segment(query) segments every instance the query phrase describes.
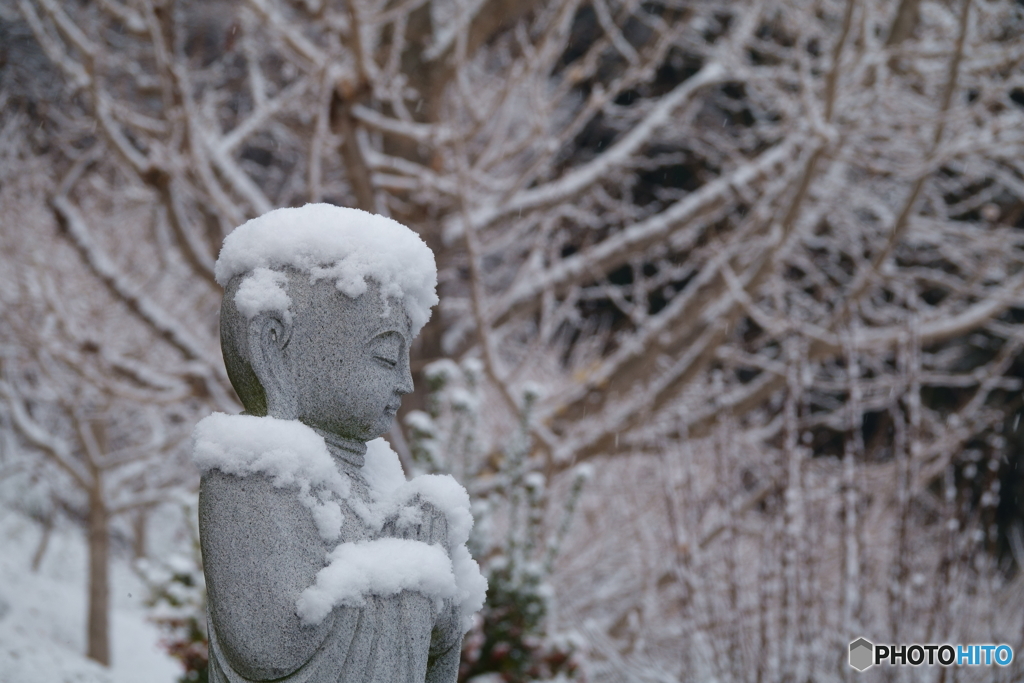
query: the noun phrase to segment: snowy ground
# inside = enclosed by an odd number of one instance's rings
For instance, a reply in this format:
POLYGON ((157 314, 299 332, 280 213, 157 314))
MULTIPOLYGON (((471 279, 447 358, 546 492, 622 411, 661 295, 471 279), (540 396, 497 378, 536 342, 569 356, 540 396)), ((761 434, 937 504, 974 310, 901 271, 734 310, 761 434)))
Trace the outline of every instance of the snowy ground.
POLYGON ((31 558, 41 534, 41 527, 27 518, 0 505, 0 683, 173 683, 181 673, 180 665, 159 649, 157 643, 160 633, 147 621, 142 600, 145 591, 125 560, 114 559, 112 566, 112 668, 103 667, 85 658, 85 547, 81 534, 73 529, 54 530, 47 553, 38 574, 30 572, 31 558))

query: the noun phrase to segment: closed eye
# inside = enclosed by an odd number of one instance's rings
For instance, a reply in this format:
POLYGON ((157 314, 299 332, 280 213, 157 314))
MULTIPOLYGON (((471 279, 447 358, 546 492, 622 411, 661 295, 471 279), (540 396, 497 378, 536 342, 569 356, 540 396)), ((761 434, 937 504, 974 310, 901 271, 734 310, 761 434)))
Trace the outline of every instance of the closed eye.
POLYGON ((389 330, 376 336, 368 342, 368 350, 371 357, 385 365, 390 369, 396 368, 401 361, 405 346, 404 341, 399 333, 393 330, 389 330))

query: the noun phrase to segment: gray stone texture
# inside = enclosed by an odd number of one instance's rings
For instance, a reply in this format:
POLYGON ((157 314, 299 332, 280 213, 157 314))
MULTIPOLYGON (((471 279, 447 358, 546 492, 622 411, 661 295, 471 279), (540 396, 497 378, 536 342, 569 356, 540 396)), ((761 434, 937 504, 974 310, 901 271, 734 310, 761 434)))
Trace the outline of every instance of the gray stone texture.
MULTIPOLYGON (((457 605, 450 599, 439 606, 422 594, 409 591, 391 597, 369 596, 364 607, 336 607, 320 625, 303 626, 296 614, 296 601, 326 563, 326 556, 337 544, 385 536, 410 538, 447 547, 447 520, 442 512, 424 502, 423 524, 399 530, 391 520, 375 535, 352 510, 343 505, 344 521, 339 541, 327 543, 320 537, 308 508, 301 504, 294 489, 277 488, 263 475, 237 477, 214 470, 203 475, 200 492, 199 520, 208 596, 211 683, 258 681, 396 683, 453 683, 457 677, 462 635, 457 605)), ((310 284, 308 275, 290 271, 287 291, 293 302, 288 314, 267 311, 247 320, 232 304, 242 275, 226 286, 221 323, 222 345, 230 377, 249 414, 299 420, 323 435, 336 464, 353 482, 352 496, 369 503, 369 490, 360 473, 367 442, 387 431, 404 395, 413 389, 409 366, 410 324, 400 301, 384 302, 376 284, 355 300, 344 295, 328 280, 310 284)))

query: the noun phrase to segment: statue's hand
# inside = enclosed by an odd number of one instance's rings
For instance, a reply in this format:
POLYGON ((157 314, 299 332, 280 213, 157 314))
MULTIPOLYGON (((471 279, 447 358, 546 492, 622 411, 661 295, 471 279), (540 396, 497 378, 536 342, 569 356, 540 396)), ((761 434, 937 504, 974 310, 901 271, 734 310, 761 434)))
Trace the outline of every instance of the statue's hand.
POLYGON ((406 504, 384 524, 381 535, 385 536, 419 541, 430 544, 439 544, 448 551, 448 524, 446 515, 433 504, 417 496, 406 504))
POLYGON ((454 599, 447 599, 434 621, 429 647, 426 683, 454 683, 457 679, 462 646, 463 634, 461 626, 461 617, 459 607, 454 599))

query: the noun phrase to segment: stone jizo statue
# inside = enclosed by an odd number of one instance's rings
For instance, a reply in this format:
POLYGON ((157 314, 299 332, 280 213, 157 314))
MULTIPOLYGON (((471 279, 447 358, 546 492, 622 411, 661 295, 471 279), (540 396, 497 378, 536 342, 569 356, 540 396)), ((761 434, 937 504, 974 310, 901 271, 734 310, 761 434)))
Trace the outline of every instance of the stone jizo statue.
POLYGON ((215 273, 225 289, 221 315, 222 346, 228 374, 246 410, 238 417, 215 413, 195 427, 195 460, 202 472, 199 517, 209 607, 210 679, 213 683, 260 681, 451 683, 456 680, 463 634, 483 601, 486 584, 464 546, 472 523, 465 490, 449 477, 423 476, 406 481, 397 457, 379 436, 388 430, 404 395, 413 390, 408 348, 436 302, 433 254, 414 233, 392 220, 358 211, 320 204, 273 211, 236 229, 225 241, 215 273))

